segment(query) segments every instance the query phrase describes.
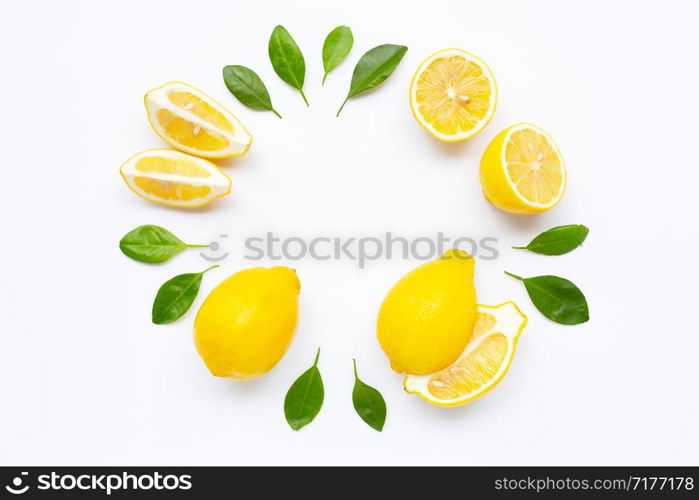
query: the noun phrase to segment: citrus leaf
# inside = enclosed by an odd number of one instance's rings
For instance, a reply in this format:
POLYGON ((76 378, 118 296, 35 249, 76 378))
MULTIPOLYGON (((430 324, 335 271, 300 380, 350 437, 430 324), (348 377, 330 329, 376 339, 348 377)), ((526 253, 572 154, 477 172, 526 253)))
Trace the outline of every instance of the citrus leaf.
POLYGON ((317 367, 320 351, 320 347, 317 352, 313 366, 306 371, 300 376, 296 380, 291 386, 286 395, 284 403, 284 411, 287 422, 293 430, 299 430, 313 420, 319 412, 322 406, 324 398, 324 389, 321 375, 317 367))
POLYGON ((152 307, 152 322, 159 325, 173 322, 186 313, 194 301, 198 293, 203 275, 209 270, 219 266, 215 265, 199 273, 189 273, 176 276, 163 284, 158 291, 152 307))
POLYGON ((338 26, 331 31, 327 36, 324 42, 322 53, 323 65, 325 71, 322 82, 324 84, 327 75, 345 59, 351 50, 353 45, 353 35, 351 29, 346 26, 338 26))
POLYGON ((186 244, 166 229, 156 225, 143 225, 134 229, 125 235, 120 241, 119 245, 120 249, 126 256, 139 262, 152 263, 160 263, 165 262, 185 249, 190 248, 205 248, 209 245, 190 245, 186 244))
POLYGON ((515 249, 525 249, 535 253, 552 256, 555 255, 562 255, 573 250, 582 244, 589 233, 589 229, 583 225, 562 225, 550 229, 538 235, 526 246, 522 247, 519 246, 511 247, 515 249))
POLYGON ((575 284, 564 278, 548 275, 527 278, 523 278, 505 271, 506 274, 523 282, 530 298, 535 306, 544 316, 553 321, 561 324, 572 325, 583 323, 589 321, 589 311, 585 296, 575 284))
POLYGON ((303 90, 302 90, 305 78, 305 61, 303 55, 298 46, 287 30, 283 26, 279 25, 274 28, 268 46, 268 51, 270 60, 273 67, 278 76, 285 82, 298 90, 307 106, 309 105, 303 90))
POLYGON ((281 118, 281 116, 274 108, 269 94, 266 87, 258 75, 252 69, 239 65, 229 65, 224 67, 223 72, 224 83, 232 94, 243 104, 251 109, 272 111, 277 117, 281 118))
POLYGON ((377 86, 388 78, 395 70, 398 65, 401 61, 408 49, 406 46, 389 44, 384 44, 373 48, 366 52, 360 59, 354 69, 349 92, 337 113, 339 115, 347 101, 359 94, 377 86))
POLYGON ((353 389, 352 398, 354 408, 358 415, 371 427, 380 432, 384 425, 386 417, 386 406, 384 398, 378 390, 366 384, 358 378, 356 364, 356 360, 353 360, 354 366, 355 384, 353 389))

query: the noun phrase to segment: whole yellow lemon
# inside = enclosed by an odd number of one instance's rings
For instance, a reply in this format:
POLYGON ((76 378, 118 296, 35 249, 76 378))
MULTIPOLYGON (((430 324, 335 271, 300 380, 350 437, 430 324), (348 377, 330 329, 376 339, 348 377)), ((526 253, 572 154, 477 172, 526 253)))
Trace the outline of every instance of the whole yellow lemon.
POLYGON ((194 338, 198 352, 213 375, 238 379, 253 379, 270 371, 284 355, 293 337, 297 321, 300 282, 294 270, 286 267, 258 268, 245 269, 231 276, 216 287, 209 295, 198 312, 194 326, 194 338))
POLYGON ((448 366, 461 355, 472 334, 476 316, 476 295, 473 281, 474 269, 474 259, 465 252, 453 248, 439 258, 413 270, 396 283, 386 296, 379 311, 377 323, 377 335, 379 343, 389 359, 392 369, 399 373, 422 375, 436 372, 448 366))

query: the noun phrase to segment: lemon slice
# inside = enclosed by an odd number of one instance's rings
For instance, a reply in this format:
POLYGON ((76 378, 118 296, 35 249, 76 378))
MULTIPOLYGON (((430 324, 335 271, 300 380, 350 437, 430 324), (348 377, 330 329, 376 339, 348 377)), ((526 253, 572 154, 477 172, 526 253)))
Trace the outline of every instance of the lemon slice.
POLYGON ((426 59, 418 68, 412 80, 410 88, 410 101, 413 115, 423 128, 438 139, 445 141, 460 141, 474 136, 486 126, 494 114, 497 97, 497 89, 495 80, 490 70, 482 60, 474 55, 460 49, 451 48, 436 53, 426 59))
POLYGON ((566 187, 566 170, 563 158, 552 137, 539 127, 530 124, 522 123, 513 126, 503 131, 495 137, 485 151, 481 161, 480 170, 481 184, 485 198, 496 206, 508 212, 527 214, 543 212, 558 204, 562 198, 566 187))
POLYGON ((407 375, 404 381, 404 388, 409 393, 418 395, 432 404, 443 406, 457 406, 471 401, 483 395, 499 383, 506 373, 512 361, 519 336, 527 323, 527 319, 513 302, 507 302, 495 307, 479 305, 473 335, 460 357, 448 367, 438 372, 427 375, 407 375))
POLYGON ((230 192, 231 180, 217 167, 209 161, 170 149, 152 149, 136 154, 121 166, 120 172, 128 187, 136 194, 150 201, 178 207, 195 207, 205 205, 215 199, 226 195, 230 192))
POLYGON ((179 82, 171 82, 147 92, 145 99, 145 104, 150 124, 156 133, 172 146, 185 152, 207 158, 220 158, 244 155, 248 150, 252 141, 252 136, 240 121, 221 105, 199 90, 189 85, 179 82))

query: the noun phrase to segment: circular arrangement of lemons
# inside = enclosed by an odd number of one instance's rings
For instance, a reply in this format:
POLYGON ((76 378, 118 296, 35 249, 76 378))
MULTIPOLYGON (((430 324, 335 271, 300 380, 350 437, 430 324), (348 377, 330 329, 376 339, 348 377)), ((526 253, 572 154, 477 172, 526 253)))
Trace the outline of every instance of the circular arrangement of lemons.
MULTIPOLYGON (((473 280, 475 259, 460 250, 450 250, 438 259, 420 266, 400 279, 384 298, 377 319, 377 339, 395 371, 405 374, 404 389, 438 406, 454 406, 470 402, 492 389, 505 375, 513 359, 516 345, 527 320, 512 301, 496 306, 477 305, 473 280)), ((156 134, 176 149, 150 149, 134 155, 121 166, 120 174, 133 193, 153 202, 185 208, 202 206, 230 193, 231 179, 209 160, 244 155, 254 139, 241 121, 223 106, 193 86, 180 82, 171 82, 147 92, 144 100, 149 122, 156 134)), ((294 270, 279 266, 271 268, 251 268, 234 274, 214 288, 200 308, 194 324, 195 346, 212 375, 242 380, 259 377, 271 370, 284 355, 293 337, 297 322, 300 282, 294 270)), ((421 127, 438 140, 449 142, 467 140, 482 131, 494 117, 497 101, 497 85, 492 72, 481 58, 461 49, 449 48, 429 56, 418 67, 410 83, 409 100, 413 116, 421 127)), ((563 158, 551 135, 535 125, 520 123, 503 130, 490 142, 481 159, 479 175, 484 198, 499 209, 516 214, 534 214, 549 210, 560 202, 566 187, 566 170, 563 158)))

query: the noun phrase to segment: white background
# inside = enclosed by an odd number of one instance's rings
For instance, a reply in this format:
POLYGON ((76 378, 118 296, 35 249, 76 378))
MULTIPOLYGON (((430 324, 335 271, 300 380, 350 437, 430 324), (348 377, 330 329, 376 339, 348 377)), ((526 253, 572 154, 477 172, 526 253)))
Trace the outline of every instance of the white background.
POLYGON ((694 2, 443 1, 439 2, 315 1, 14 2, 2 0, 0 10, 2 193, 0 384, 0 462, 4 464, 696 464, 699 460, 697 369, 697 207, 699 107, 697 8, 694 2), (194 350, 191 327, 198 305, 217 283, 241 268, 257 265, 243 259, 243 238, 269 231, 285 236, 379 236, 386 231, 408 237, 448 234, 499 238, 500 259, 477 262, 476 288, 481 304, 515 300, 530 318, 509 374, 494 391, 476 402, 453 410, 434 407, 402 391, 402 377, 392 372, 375 339, 374 318, 385 292, 419 260, 376 261, 360 272, 354 262, 293 261, 302 282, 299 328, 288 353, 270 374, 249 383, 212 378, 194 350), (171 80, 183 80, 209 93, 238 115, 256 137, 250 152, 242 158, 218 162, 233 179, 233 194, 203 209, 187 211, 154 205, 131 194, 118 175, 119 164, 140 150, 166 146, 148 127, 142 101, 145 91, 171 80), (407 96, 410 77, 425 56, 448 46, 462 47, 487 60, 499 83, 498 111, 486 130, 467 143, 443 144, 428 136, 411 117, 407 96), (510 216, 483 200, 477 176, 480 155, 497 132, 522 120, 540 125, 554 135, 568 162, 569 186, 562 204, 540 216, 510 216), (139 264, 120 254, 117 241, 131 228, 147 223, 161 224, 191 243, 208 243, 226 232, 230 257, 205 277, 197 303, 182 320, 165 327, 150 324, 150 307, 158 285, 176 274, 201 270, 208 264, 193 250, 157 267, 139 264), (587 295, 592 317, 588 324, 568 328, 545 320, 532 306, 520 284, 502 274, 504 269, 526 276, 557 273, 574 281, 587 295), (394 75, 375 91, 349 102, 338 120, 334 114, 347 91, 353 66, 364 51, 381 43, 404 43, 410 50, 394 75), (318 419, 299 432, 290 431, 281 412, 286 388, 310 364, 319 345, 326 400, 318 419), (276 77, 267 58, 267 38, 277 23, 286 25, 306 55, 308 110, 296 92, 276 77), (242 107, 226 90, 220 72, 225 64, 249 65, 262 76, 283 119, 242 107), (544 257, 509 249, 551 226, 582 222, 592 229, 584 247, 563 257, 544 257), (352 357, 357 358, 362 379, 381 390, 389 406, 383 434, 364 425, 351 407, 352 357), (326 33, 339 24, 351 25, 356 39, 351 55, 322 86, 321 46, 326 33))

